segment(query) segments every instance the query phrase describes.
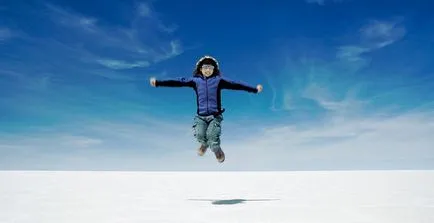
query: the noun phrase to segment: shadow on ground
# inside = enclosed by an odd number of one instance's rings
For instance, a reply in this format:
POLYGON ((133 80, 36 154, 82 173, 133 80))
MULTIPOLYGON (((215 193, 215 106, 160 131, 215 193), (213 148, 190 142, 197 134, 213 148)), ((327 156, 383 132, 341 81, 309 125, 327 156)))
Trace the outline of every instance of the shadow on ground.
POLYGON ((275 201, 280 199, 228 199, 224 200, 206 199, 189 199, 187 200, 194 201, 207 201, 214 205, 228 205, 241 204, 247 202, 258 202, 275 201))

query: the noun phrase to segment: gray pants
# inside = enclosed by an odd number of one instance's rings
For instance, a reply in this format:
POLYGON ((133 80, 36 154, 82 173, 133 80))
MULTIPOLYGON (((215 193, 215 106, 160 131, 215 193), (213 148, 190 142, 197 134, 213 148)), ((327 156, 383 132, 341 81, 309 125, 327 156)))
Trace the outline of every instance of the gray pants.
POLYGON ((218 151, 220 148, 221 125, 223 119, 223 115, 219 115, 215 117, 213 116, 195 116, 193 126, 193 131, 194 135, 198 142, 210 148, 214 152, 218 151))

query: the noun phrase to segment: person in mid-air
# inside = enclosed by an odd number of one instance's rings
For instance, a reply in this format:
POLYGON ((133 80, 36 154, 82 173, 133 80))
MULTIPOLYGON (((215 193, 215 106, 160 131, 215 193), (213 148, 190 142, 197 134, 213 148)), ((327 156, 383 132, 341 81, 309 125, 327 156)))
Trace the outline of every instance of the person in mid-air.
POLYGON ((197 61, 196 66, 193 73, 193 77, 185 77, 162 80, 150 79, 150 84, 155 87, 190 87, 195 90, 196 96, 197 109, 193 124, 194 136, 201 145, 198 150, 198 155, 203 156, 209 147, 215 154, 216 158, 221 164, 225 159, 225 155, 221 147, 221 142, 220 138, 221 134, 221 124, 223 120, 223 113, 225 110, 221 105, 221 89, 241 90, 253 93, 258 93, 262 91, 263 87, 259 84, 255 87, 237 81, 231 80, 221 76, 218 60, 210 56, 204 56, 197 61))

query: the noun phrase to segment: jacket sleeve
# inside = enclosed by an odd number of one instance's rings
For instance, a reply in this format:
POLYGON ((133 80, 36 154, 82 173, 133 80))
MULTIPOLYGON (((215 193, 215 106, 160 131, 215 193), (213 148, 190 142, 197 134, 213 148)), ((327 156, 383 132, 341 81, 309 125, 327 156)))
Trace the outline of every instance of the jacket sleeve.
POLYGON ((256 87, 249 85, 240 81, 231 80, 226 78, 222 78, 221 81, 221 88, 224 89, 237 90, 241 90, 246 91, 252 93, 257 93, 258 91, 256 87))
POLYGON ((182 77, 183 78, 179 78, 160 80, 156 80, 156 87, 194 87, 195 84, 193 79, 192 78, 188 78, 182 77))

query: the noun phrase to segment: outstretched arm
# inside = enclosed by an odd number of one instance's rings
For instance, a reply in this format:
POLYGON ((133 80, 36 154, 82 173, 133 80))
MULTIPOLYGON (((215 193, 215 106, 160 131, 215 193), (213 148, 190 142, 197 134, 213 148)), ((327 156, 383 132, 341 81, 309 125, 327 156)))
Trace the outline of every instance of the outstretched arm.
POLYGON ((237 90, 241 90, 246 91, 252 93, 258 93, 260 88, 262 89, 262 87, 255 87, 251 86, 240 81, 231 80, 226 78, 222 78, 221 81, 221 88, 224 89, 237 90))
POLYGON ((155 78, 151 78, 151 85, 155 87, 194 87, 194 82, 192 78, 187 78, 181 77, 183 78, 177 78, 161 80, 156 80, 155 78))

